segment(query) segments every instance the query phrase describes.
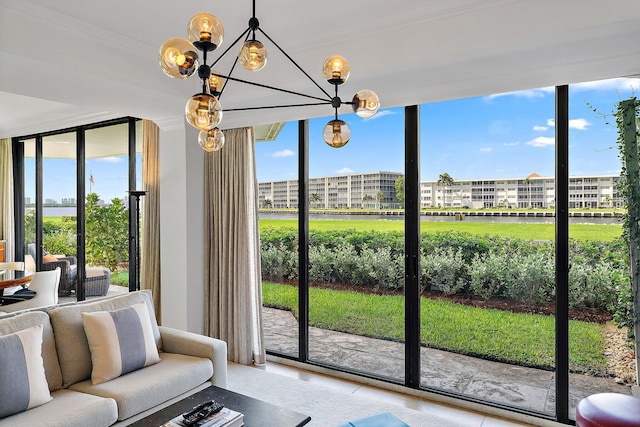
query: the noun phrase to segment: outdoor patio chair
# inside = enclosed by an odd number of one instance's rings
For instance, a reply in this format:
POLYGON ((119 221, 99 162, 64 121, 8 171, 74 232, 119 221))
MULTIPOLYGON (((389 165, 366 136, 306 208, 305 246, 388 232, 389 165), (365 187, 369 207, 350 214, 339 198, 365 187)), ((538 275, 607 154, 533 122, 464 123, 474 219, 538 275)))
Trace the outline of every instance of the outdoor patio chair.
MULTIPOLYGON (((77 279, 77 258, 74 256, 65 256, 57 257, 49 254, 43 248, 41 252, 42 260, 42 264, 41 271, 49 271, 54 270, 59 267, 61 269, 60 280, 58 291, 59 296, 69 296, 72 290, 75 290, 77 279)), ((28 250, 31 256, 36 260, 36 249, 35 244, 28 244, 28 250)))

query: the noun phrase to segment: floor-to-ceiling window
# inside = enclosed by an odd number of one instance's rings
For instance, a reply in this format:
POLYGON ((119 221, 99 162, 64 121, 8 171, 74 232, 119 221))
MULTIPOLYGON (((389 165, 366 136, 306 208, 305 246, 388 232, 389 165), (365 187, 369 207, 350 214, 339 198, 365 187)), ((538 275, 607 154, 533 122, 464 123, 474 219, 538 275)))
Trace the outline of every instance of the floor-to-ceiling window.
MULTIPOLYGON (((25 189, 15 194, 17 217, 16 226, 18 245, 16 259, 25 259, 29 269, 47 270, 64 263, 63 276, 60 283, 60 295, 84 298, 85 278, 93 277, 94 282, 104 277, 104 283, 127 286, 129 263, 129 191, 137 189, 141 182, 141 128, 139 120, 125 118, 117 120, 25 137, 14 138, 16 189, 25 189), (78 233, 86 238, 77 239, 78 233), (103 272, 108 268, 109 274, 103 272)), ((99 294, 106 294, 108 287, 102 286, 99 294)))
MULTIPOLYGON (((299 348, 308 347, 308 354, 297 357, 302 360, 483 403, 567 422, 575 417, 575 404, 584 396, 603 391, 628 393, 635 369, 619 370, 618 356, 633 362, 625 331, 618 329, 613 316, 620 304, 619 293, 627 284, 627 255, 619 238, 624 204, 616 189, 621 164, 617 158, 615 120, 602 114, 614 110, 625 89, 638 81, 624 79, 571 86, 570 103, 566 102, 566 87, 536 89, 499 95, 420 105, 420 158, 419 195, 421 208, 420 245, 412 250, 406 238, 405 258, 419 257, 420 324, 417 384, 408 377, 414 360, 391 355, 395 346, 404 340, 387 336, 383 351, 362 343, 393 330, 398 318, 405 329, 415 320, 397 314, 380 292, 376 301, 361 305, 345 292, 335 302, 316 291, 346 291, 336 279, 334 266, 350 256, 350 248, 344 245, 337 256, 329 250, 343 238, 344 229, 355 229, 354 210, 384 211, 387 244, 395 207, 386 204, 381 186, 381 195, 367 195, 364 173, 360 185, 352 183, 361 170, 350 167, 361 159, 374 166, 370 170, 405 174, 408 169, 379 166, 373 158, 382 159, 393 166, 396 154, 406 151, 402 125, 395 138, 386 136, 373 120, 367 122, 385 138, 386 148, 370 143, 368 156, 341 152, 325 158, 313 138, 324 123, 310 120, 309 171, 304 176, 309 202, 309 263, 298 267, 309 272, 308 335, 300 334, 299 348), (378 312, 385 323, 369 316, 374 305, 386 305, 378 312), (319 165, 326 165, 336 172, 315 172, 319 165), (328 239, 324 234, 329 227, 335 229, 328 239), (325 220, 315 220, 321 210, 325 220), (601 100, 602 88, 610 90, 601 100), (330 226, 325 218, 336 218, 330 226)), ((344 277, 357 271, 360 265, 350 265, 344 277)), ((353 239, 362 243, 366 232, 353 239)), ((393 257, 387 254, 388 266, 393 265, 393 257)), ((412 296, 404 297, 405 306, 412 296)))
POLYGON ((256 164, 261 241, 261 263, 264 307, 263 314, 265 347, 274 352, 297 358, 299 354, 299 333, 300 329, 298 311, 299 304, 298 235, 298 156, 298 128, 296 122, 286 124, 275 141, 258 142, 255 147, 256 164))
POLYGON ((569 140, 569 176, 568 199, 569 207, 578 217, 570 218, 569 237, 569 258, 570 262, 568 299, 569 307, 569 359, 571 372, 569 376, 569 416, 575 420, 575 409, 579 400, 591 394, 608 392, 629 394, 636 378, 634 355, 628 327, 631 323, 628 302, 630 291, 628 249, 622 237, 622 217, 624 200, 618 190, 619 177, 622 166, 615 115, 619 102, 631 98, 640 85, 638 79, 612 79, 569 86, 568 126, 569 140), (617 212, 617 218, 603 218, 599 212, 617 212), (597 224, 596 233, 591 227, 597 224))

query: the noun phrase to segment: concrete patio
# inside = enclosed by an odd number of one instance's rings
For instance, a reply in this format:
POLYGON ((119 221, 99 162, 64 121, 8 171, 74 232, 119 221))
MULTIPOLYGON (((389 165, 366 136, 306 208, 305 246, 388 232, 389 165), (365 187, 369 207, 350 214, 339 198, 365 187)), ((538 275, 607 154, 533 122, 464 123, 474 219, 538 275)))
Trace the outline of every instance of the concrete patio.
MULTIPOLYGON (((426 386, 550 415, 555 414, 555 372, 500 363, 424 347, 421 353, 421 383, 426 386)), ((309 327, 309 355, 312 360, 341 366, 346 368, 395 379, 404 379, 404 343, 399 343, 309 327)), ((289 311, 264 307, 263 311, 265 343, 266 349, 297 356, 298 322, 289 311)), ((574 417, 576 404, 582 398, 595 393, 608 392, 631 394, 631 387, 617 384, 612 378, 602 378, 570 373, 570 415, 574 417)))

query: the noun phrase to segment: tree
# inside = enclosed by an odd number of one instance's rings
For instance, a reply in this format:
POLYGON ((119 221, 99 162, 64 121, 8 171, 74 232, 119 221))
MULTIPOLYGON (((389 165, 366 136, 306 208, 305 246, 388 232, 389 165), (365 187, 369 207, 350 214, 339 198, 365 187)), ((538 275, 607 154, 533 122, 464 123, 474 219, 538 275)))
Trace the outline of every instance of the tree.
POLYGON ((262 202, 262 208, 269 209, 267 208, 272 208, 273 204, 271 200, 269 199, 264 199, 262 202))
POLYGON ((443 204, 446 208, 446 194, 447 188, 453 185, 454 184, 454 180, 447 172, 440 174, 437 183, 437 185, 442 186, 444 187, 443 196, 443 204))
POLYGON ((378 208, 381 209, 382 207, 382 203, 384 200, 385 199, 384 194, 381 190, 379 190, 376 192, 375 199, 377 200, 378 204, 378 208))
POLYGON ((362 198, 363 204, 370 201, 374 200, 374 197, 368 194, 364 194, 362 198))
POLYGON ((312 204, 319 202, 321 199, 320 195, 316 193, 311 193, 309 197, 309 202, 312 204))
POLYGON ((108 206, 99 206, 99 196, 95 193, 90 193, 87 197, 85 209, 86 236, 85 240, 86 258, 88 263, 94 265, 104 265, 114 271, 120 262, 128 260, 129 241, 128 236, 128 210, 124 205, 122 199, 114 198, 108 206))
POLYGON ((395 185, 396 199, 398 200, 400 207, 400 208, 404 209, 405 205, 405 199, 404 182, 404 178, 403 176, 396 178, 395 185))
POLYGON ((531 179, 528 177, 526 177, 523 182, 527 187, 527 195, 528 195, 527 199, 528 203, 527 203, 529 208, 531 208, 531 179))

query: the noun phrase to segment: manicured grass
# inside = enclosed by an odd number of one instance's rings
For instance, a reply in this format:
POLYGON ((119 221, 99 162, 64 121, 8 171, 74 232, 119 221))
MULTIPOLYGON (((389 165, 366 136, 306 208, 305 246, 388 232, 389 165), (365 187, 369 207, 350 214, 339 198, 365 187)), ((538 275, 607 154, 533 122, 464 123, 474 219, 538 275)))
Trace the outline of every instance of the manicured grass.
MULTIPOLYGON (((523 314, 491 309, 476 308, 444 301, 439 301, 422 298, 421 303, 421 343, 425 346, 519 365, 550 369, 554 366, 555 336, 555 325, 553 316, 523 314)), ((404 301, 402 296, 385 296, 366 294, 350 291, 337 291, 312 287, 309 291, 310 308, 309 313, 310 324, 315 327, 382 339, 397 341, 404 341, 404 301)), ((606 361, 603 355, 604 340, 601 325, 570 320, 570 369, 575 372, 604 372, 606 361)), ((267 306, 291 310, 297 318, 297 287, 263 281, 263 304, 267 306)))
MULTIPOLYGON (((510 223, 476 222, 437 222, 423 221, 421 225, 421 233, 433 233, 449 231, 456 231, 465 232, 476 235, 488 235, 500 237, 520 238, 530 240, 555 240, 555 224, 510 223)), ((360 231, 368 231, 373 230, 381 232, 395 231, 404 232, 404 221, 390 220, 346 220, 309 220, 309 229, 322 231, 333 230, 341 230, 354 229, 360 231)), ((576 240, 587 241, 611 241, 621 236, 622 232, 622 225, 582 224, 569 224, 569 237, 576 240)), ((287 219, 260 219, 260 228, 285 228, 296 229, 299 221, 287 219)))
POLYGON ((129 285, 129 271, 119 271, 115 272, 111 273, 110 283, 115 285, 128 287, 129 285))

